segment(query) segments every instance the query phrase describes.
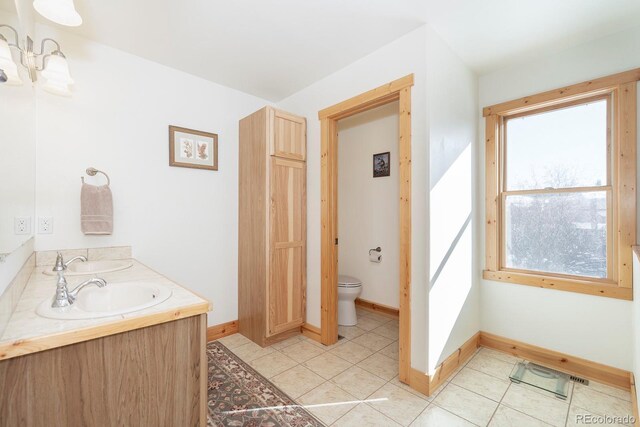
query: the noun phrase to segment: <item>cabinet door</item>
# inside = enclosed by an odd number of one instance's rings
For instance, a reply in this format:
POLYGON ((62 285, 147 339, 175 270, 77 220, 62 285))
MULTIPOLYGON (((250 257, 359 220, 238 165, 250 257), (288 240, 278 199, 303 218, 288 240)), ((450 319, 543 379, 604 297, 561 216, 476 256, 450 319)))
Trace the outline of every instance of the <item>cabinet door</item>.
POLYGON ((306 157, 306 122, 304 118, 299 117, 277 110, 272 110, 272 116, 273 132, 271 142, 271 155, 291 159, 304 161, 306 157))
POLYGON ((269 283, 267 303, 268 307, 268 326, 267 337, 298 327, 304 322, 306 305, 306 169, 305 162, 271 157, 270 191, 271 199, 270 224, 270 248, 269 283))

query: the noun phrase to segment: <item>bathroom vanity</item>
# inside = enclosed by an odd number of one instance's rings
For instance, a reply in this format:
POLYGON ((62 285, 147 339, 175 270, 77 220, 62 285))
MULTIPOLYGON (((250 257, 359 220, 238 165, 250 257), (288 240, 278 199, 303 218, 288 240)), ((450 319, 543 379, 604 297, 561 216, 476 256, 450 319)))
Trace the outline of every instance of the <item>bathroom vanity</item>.
MULTIPOLYGON (((106 317, 70 320, 46 318, 35 313, 42 300, 53 297, 56 287, 56 278, 42 272, 49 267, 36 266, 0 339, 0 424, 12 426, 205 426, 207 422, 207 368, 206 345, 207 311, 211 310, 209 302, 134 260, 132 266, 124 270, 101 274, 108 284, 129 283, 148 283, 170 292, 170 297, 159 303, 138 311, 106 317)), ((70 284, 85 280, 87 276, 67 277, 70 284)))

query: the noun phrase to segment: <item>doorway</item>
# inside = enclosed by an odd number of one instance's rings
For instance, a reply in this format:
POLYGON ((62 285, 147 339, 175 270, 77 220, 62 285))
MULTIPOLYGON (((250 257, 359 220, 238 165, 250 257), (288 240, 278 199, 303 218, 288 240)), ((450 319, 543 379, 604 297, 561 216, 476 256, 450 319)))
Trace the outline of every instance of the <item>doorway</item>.
POLYGON ((411 274, 411 88, 414 82, 413 73, 320 111, 319 116, 321 123, 321 342, 326 345, 331 345, 338 341, 338 295, 337 291, 338 275, 338 190, 337 181, 338 159, 338 121, 357 114, 398 100, 398 128, 399 224, 399 380, 409 384, 410 367, 411 329, 410 296, 411 274))

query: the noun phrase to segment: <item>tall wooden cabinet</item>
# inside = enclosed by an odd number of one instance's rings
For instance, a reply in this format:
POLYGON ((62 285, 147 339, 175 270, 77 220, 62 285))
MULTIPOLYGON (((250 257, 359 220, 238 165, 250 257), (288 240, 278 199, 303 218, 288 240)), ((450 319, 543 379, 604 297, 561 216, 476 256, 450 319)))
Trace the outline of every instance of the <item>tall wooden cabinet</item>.
POLYGON ((263 347, 300 332, 300 326, 305 322, 306 295, 306 119, 270 107, 266 107, 239 121, 239 225, 238 294, 239 332, 263 347))

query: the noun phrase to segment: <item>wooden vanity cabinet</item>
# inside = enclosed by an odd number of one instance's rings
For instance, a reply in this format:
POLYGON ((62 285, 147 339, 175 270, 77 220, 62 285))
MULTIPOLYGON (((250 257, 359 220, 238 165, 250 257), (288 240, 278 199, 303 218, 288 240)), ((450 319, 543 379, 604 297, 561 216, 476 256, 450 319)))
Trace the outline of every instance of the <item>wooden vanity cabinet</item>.
POLYGON ((168 426, 203 427, 207 425, 207 367, 206 344, 207 314, 202 314, 111 335, 107 326, 102 332, 106 336, 20 356, 0 361, 0 426, 50 427, 77 426, 132 426, 147 427, 168 426))
POLYGON ((265 107, 240 121, 239 156, 239 229, 238 290, 239 332, 264 347, 299 332, 301 325, 305 322, 306 296, 306 119, 269 107, 265 107))

